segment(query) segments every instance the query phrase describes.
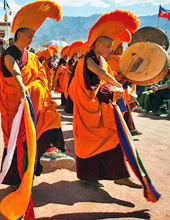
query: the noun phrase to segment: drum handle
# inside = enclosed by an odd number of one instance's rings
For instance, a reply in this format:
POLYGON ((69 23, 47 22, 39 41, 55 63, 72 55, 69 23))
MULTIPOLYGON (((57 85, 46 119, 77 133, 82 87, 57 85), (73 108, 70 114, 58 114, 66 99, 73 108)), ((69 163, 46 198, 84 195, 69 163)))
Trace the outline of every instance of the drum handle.
POLYGON ((132 66, 134 60, 136 55, 136 53, 133 53, 132 56, 133 58, 128 68, 127 69, 127 70, 124 75, 125 77, 126 75, 129 71, 132 66))

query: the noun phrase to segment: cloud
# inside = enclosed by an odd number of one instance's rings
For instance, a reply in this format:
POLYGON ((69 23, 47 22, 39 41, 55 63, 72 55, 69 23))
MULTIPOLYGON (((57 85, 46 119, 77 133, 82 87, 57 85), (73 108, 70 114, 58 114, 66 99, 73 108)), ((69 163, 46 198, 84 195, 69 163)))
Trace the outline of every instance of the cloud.
MULTIPOLYGON (((110 7, 110 4, 108 4, 107 5, 106 0, 96 0, 98 1, 90 0, 54 0, 62 6, 73 7, 80 7, 84 6, 97 7, 106 8, 110 7)), ((15 0, 8 0, 8 3, 12 11, 13 12, 17 12, 22 6, 18 4, 17 4, 15 0)), ((0 2, 0 7, 4 8, 3 7, 3 3, 1 2, 0 2)))
MULTIPOLYGON (((129 6, 137 4, 142 4, 149 3, 154 5, 158 5, 160 4, 160 0, 139 0, 141 1, 137 0, 130 0, 132 1, 126 0, 110 0, 108 1, 112 2, 117 5, 125 6, 129 6)), ((170 0, 165 0, 163 3, 163 5, 170 4, 170 0)))
POLYGON ((98 7, 107 8, 111 5, 104 2, 106 1, 102 0, 95 1, 93 0, 70 0, 72 1, 68 0, 57 0, 56 2, 60 4, 61 6, 74 7, 79 7, 83 6, 88 5, 92 7, 98 7))
POLYGON ((4 20, 4 16, 0 16, 0 21, 3 21, 4 20))
POLYGON ((92 1, 94 0, 90 1, 90 5, 93 7, 99 7, 106 8, 110 7, 110 4, 106 4, 105 2, 100 0, 96 1, 92 1))
POLYGON ((8 3, 12 11, 13 12, 17 12, 19 9, 20 11, 20 9, 22 6, 18 4, 13 0, 8 0, 8 3))

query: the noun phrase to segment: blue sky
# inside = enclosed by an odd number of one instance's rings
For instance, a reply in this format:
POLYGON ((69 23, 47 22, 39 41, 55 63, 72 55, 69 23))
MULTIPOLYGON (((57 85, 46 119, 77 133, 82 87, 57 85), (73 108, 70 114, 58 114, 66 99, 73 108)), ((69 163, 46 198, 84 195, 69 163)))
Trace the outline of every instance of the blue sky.
MULTIPOLYGON (((161 4, 165 9, 169 9, 170 11, 170 0, 54 0, 62 6, 63 14, 63 16, 89 16, 93 14, 101 14, 107 12, 109 12, 117 8, 122 9, 130 10, 138 16, 144 15, 148 15, 157 14, 159 9, 159 5, 161 4)), ((11 16, 8 16, 9 21, 12 21, 13 17, 18 10, 24 5, 27 4, 33 1, 25 0, 7 0, 8 3, 11 8, 12 12, 13 12, 11 16)), ((0 0, 0 21, 3 21, 4 17, 3 2, 3 0, 0 0)))

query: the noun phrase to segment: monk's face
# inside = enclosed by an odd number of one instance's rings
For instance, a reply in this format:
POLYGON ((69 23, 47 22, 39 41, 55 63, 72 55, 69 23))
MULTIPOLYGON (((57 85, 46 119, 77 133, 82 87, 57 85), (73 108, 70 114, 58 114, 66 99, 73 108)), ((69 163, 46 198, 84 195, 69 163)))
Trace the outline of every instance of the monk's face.
POLYGON ((68 58, 68 55, 66 55, 62 58, 65 60, 69 59, 68 58))
POLYGON ((112 49, 111 51, 107 57, 104 57, 107 62, 111 59, 114 53, 114 51, 112 49))
POLYGON ((19 41, 23 43, 21 44, 24 44, 24 47, 28 47, 31 43, 34 37, 35 31, 31 29, 28 29, 23 32, 20 32, 19 35, 19 41))
POLYGON ((112 40, 108 38, 101 38, 103 39, 99 40, 98 46, 98 50, 101 56, 106 57, 104 58, 108 57, 111 52, 113 40, 112 40))
POLYGON ((74 53, 72 57, 75 61, 78 57, 78 53, 74 53))
POLYGON ((121 43, 116 50, 115 53, 115 55, 122 55, 123 51, 123 45, 121 43))

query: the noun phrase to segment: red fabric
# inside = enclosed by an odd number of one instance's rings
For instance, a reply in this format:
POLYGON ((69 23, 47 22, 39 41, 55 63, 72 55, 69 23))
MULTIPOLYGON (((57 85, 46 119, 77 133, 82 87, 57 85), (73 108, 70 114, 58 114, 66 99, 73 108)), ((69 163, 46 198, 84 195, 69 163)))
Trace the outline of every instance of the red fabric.
POLYGON ((23 176, 23 156, 24 152, 23 141, 23 135, 25 131, 24 128, 24 119, 22 115, 21 123, 18 136, 17 143, 17 160, 18 170, 21 180, 23 176))
POLYGON ((17 60, 17 62, 21 70, 27 63, 28 61, 28 54, 26 49, 24 49, 24 51, 21 57, 21 60, 17 60))
POLYGON ((25 220, 35 220, 35 218, 33 206, 32 196, 31 196, 29 205, 28 206, 27 210, 24 217, 25 220))
POLYGON ((48 148, 46 152, 51 152, 56 150, 58 148, 54 147, 49 147, 51 148, 48 148))

